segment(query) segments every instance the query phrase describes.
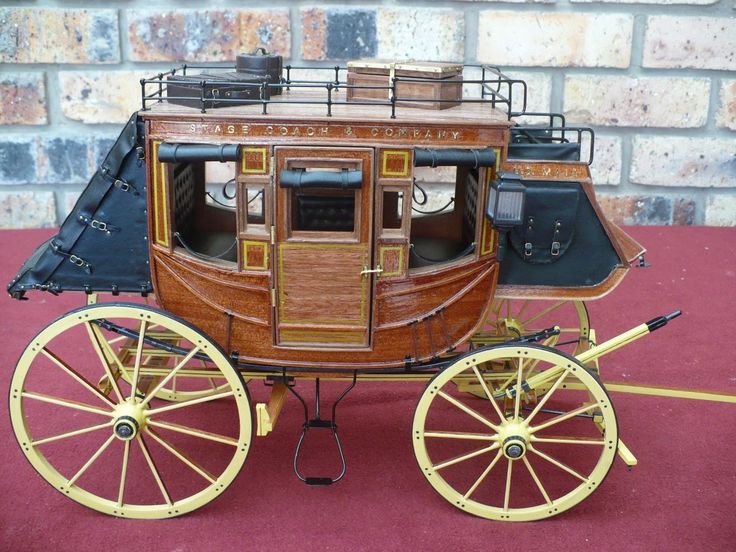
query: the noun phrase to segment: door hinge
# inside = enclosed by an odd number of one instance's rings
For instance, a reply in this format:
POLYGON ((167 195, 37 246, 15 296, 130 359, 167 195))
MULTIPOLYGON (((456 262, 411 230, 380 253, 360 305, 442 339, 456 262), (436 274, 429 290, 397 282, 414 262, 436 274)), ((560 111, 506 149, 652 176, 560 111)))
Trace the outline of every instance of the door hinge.
POLYGON ((276 292, 275 288, 272 288, 271 291, 271 301, 272 307, 276 308, 276 292))
POLYGON ((275 173, 275 157, 273 156, 271 156, 270 161, 269 173, 271 177, 273 177, 275 173))
POLYGON ((273 225, 271 225, 270 230, 270 243, 271 245, 275 245, 275 226, 273 225))

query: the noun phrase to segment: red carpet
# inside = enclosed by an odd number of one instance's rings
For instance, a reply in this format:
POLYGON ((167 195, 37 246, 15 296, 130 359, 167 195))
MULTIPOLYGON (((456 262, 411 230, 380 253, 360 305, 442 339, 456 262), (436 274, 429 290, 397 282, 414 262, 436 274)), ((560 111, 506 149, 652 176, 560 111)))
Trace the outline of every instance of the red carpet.
MULTIPOLYGON (((419 384, 359 383, 339 411, 340 430, 348 463, 347 478, 331 488, 312 488, 297 482, 290 468, 302 413, 291 396, 273 434, 257 439, 241 473, 221 498, 182 518, 155 522, 114 519, 79 506, 52 489, 31 468, 16 445, 6 411, 0 427, 0 549, 11 551, 62 550, 399 550, 735 550, 736 541, 736 405, 614 394, 621 436, 639 459, 639 466, 629 472, 618 459, 601 489, 575 508, 547 521, 515 524, 487 521, 467 515, 448 504, 427 484, 416 465, 409 437, 413 410, 422 388, 419 384)), ((685 314, 665 328, 601 360, 604 379, 736 392, 735 337, 736 321, 736 229, 643 227, 630 229, 631 234, 649 248, 650 268, 632 270, 621 286, 609 296, 588 306, 600 341, 658 315, 681 309, 685 314)), ((0 307, 3 314, 0 381, 5 395, 14 364, 30 338, 57 316, 83 303, 82 295, 69 293, 59 297, 36 293, 23 303, 2 296, 0 307)), ((4 285, 49 231, 7 231, 0 233, 0 282, 4 285)), ((263 385, 251 384, 253 398, 264 400, 263 385)))

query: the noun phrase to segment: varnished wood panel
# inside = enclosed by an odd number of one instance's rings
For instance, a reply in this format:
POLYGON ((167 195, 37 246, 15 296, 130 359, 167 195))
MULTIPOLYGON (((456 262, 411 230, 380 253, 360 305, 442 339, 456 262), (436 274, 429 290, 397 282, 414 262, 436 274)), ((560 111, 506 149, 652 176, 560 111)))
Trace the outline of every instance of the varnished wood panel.
MULTIPOLYGON (((422 316, 408 323, 392 327, 374 327, 371 349, 350 347, 349 343, 340 348, 335 342, 330 345, 316 341, 312 343, 300 343, 299 347, 273 346, 269 329, 254 325, 236 316, 232 321, 232 348, 238 351, 242 361, 293 367, 316 365, 335 368, 376 367, 389 367, 402 366, 408 357, 416 361, 426 361, 467 341, 480 327, 485 319, 493 297, 497 274, 497 264, 488 261, 484 269, 459 293, 442 303, 425 302, 426 311, 422 316)), ((340 336, 351 340, 350 330, 340 336)), ((317 339, 323 338, 318 332, 317 339)))
POLYGON ((187 309, 191 304, 191 298, 182 304, 177 294, 168 287, 173 279, 190 291, 187 295, 192 295, 197 298, 197 302, 205 303, 217 312, 227 312, 237 314, 246 318, 257 324, 267 326, 271 323, 270 292, 267 279, 262 280, 264 285, 259 286, 244 282, 244 278, 227 280, 219 273, 212 270, 201 270, 195 263, 184 258, 159 254, 154 254, 155 268, 158 276, 167 278, 167 284, 159 282, 156 294, 162 307, 187 317, 187 309), (175 305, 183 304, 181 308, 175 305))
POLYGON ((324 324, 346 324, 367 325, 370 306, 369 278, 360 274, 363 267, 368 265, 368 244, 298 243, 281 243, 279 247, 278 310, 280 323, 307 323, 317 326, 324 324))
POLYGON ((635 261, 646 252, 646 248, 633 238, 617 225, 614 223, 609 221, 610 226, 616 239, 621 247, 625 260, 631 263, 635 261))
POLYGON ((188 120, 176 117, 151 120, 151 138, 172 141, 207 143, 261 143, 265 140, 272 144, 292 145, 311 144, 369 145, 387 144, 405 147, 439 145, 461 147, 504 147, 508 124, 487 125, 454 122, 440 123, 433 117, 430 123, 390 120, 371 123, 370 118, 343 120, 332 118, 325 120, 306 120, 299 122, 293 119, 263 121, 257 120, 227 120, 224 113, 217 112, 218 118, 205 123, 198 117, 188 120))

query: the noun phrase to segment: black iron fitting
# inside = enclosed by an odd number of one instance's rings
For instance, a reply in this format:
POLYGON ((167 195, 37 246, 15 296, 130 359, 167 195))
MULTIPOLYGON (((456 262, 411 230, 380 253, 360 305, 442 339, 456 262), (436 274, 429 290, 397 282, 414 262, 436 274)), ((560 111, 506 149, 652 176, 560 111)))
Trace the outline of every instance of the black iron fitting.
POLYGON ((521 336, 509 341, 509 343, 531 343, 540 341, 548 338, 552 336, 559 335, 561 331, 558 325, 550 328, 542 330, 536 333, 525 336, 521 336))
POLYGON ((645 323, 647 326, 650 332, 652 332, 666 325, 668 322, 682 314, 683 311, 677 310, 668 315, 664 315, 651 320, 645 323))

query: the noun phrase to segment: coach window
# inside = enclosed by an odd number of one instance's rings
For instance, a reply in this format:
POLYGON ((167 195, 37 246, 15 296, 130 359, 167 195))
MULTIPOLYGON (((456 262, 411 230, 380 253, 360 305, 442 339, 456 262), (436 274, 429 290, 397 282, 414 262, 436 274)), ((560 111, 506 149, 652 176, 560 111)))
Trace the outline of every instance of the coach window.
POLYGON ((414 180, 411 195, 411 219, 409 269, 417 269, 452 262, 467 258, 475 253, 476 226, 478 205, 477 201, 479 189, 479 169, 459 166, 443 166, 439 167, 414 167, 414 180))
POLYGON ((252 182, 244 183, 240 183, 241 216, 243 223, 243 229, 245 233, 250 235, 267 233, 268 208, 269 188, 267 183, 261 182, 252 182))
POLYGON ((381 188, 381 193, 380 197, 381 203, 378 207, 381 215, 380 225, 381 231, 380 235, 384 238, 399 238, 406 237, 407 234, 410 204, 408 199, 410 196, 409 186, 393 185, 383 185, 381 188))
POLYGON ((236 235, 237 231, 236 213, 237 199, 236 170, 236 162, 196 161, 170 163, 169 168, 172 185, 174 234, 175 244, 177 249, 199 259, 234 267, 237 260, 236 235))

